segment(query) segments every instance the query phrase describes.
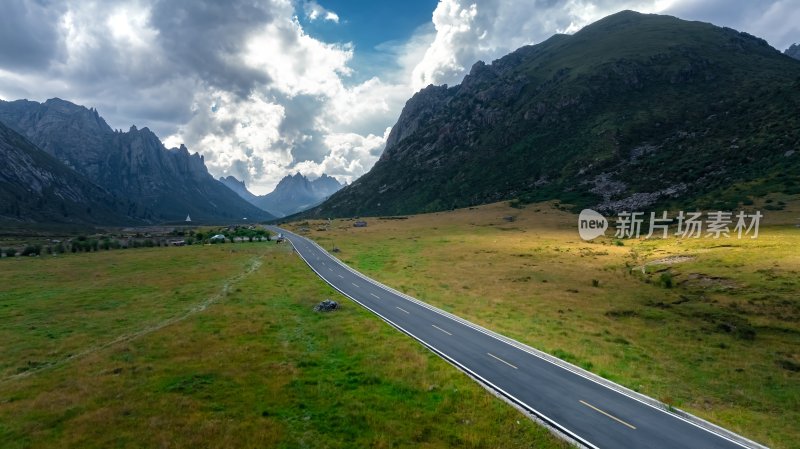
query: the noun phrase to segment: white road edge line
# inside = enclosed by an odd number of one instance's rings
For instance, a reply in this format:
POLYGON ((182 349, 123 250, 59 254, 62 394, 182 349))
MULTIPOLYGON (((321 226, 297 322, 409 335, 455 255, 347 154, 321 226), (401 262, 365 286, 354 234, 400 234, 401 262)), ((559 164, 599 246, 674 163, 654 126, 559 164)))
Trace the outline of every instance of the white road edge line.
POLYGON ((431 326, 446 334, 450 336, 454 335, 453 334, 439 327, 434 324, 431 325, 431 326))
POLYGON ((518 369, 518 367, 492 354, 487 352, 488 355, 497 360, 513 368, 514 369, 518 369))
POLYGON ((566 428, 531 406, 507 392, 457 361, 438 349, 392 321, 340 289, 323 277, 298 251, 297 253, 301 258, 316 274, 344 296, 349 298, 374 314, 389 324, 417 341, 438 355, 451 364, 485 385, 493 389, 523 409, 527 410, 557 431, 562 433, 566 438, 571 438, 576 442, 585 446, 590 449, 600 449, 566 428))
MULTIPOLYGON (((325 252, 329 258, 346 270, 381 289, 394 294, 409 301, 484 334, 497 340, 592 382, 667 415, 707 432, 724 439, 745 449, 769 449, 768 447, 692 414, 692 419, 702 422, 723 432, 727 432, 748 443, 747 445, 713 429, 700 424, 668 410, 664 404, 660 407, 641 398, 632 395, 632 391, 621 385, 617 384, 613 387, 594 378, 590 377, 590 373, 584 373, 582 369, 562 360, 557 363, 544 355, 554 358, 555 357, 498 333, 482 327, 466 320, 458 316, 442 310, 365 276, 329 253, 325 252)), ((316 242, 306 239, 313 245, 324 251, 316 242)), ((296 236, 302 238, 306 237, 296 236)))
MULTIPOLYGON (((545 353, 522 343, 470 322, 458 316, 437 308, 367 277, 344 263, 330 254, 315 242, 298 235, 294 236, 305 239, 320 250, 325 255, 346 270, 383 290, 396 295, 418 305, 509 345, 513 347, 619 394, 714 435, 746 449, 758 448, 763 449, 769 449, 768 447, 693 415, 692 418, 722 431, 727 432, 748 443, 747 445, 715 430, 632 395, 633 392, 623 391, 627 388, 615 383, 616 388, 601 382, 585 373, 579 372, 580 368, 563 361, 558 363, 544 356, 545 353)), ((529 411, 542 420, 567 436, 591 448, 598 448, 570 431, 529 405, 503 390, 414 335, 343 292, 331 284, 336 289, 341 293, 374 313, 390 324, 413 338, 436 353, 449 362, 484 384, 489 386, 524 409, 529 411)), ((300 253, 296 251, 315 273, 330 284, 320 273, 316 271, 300 253)))

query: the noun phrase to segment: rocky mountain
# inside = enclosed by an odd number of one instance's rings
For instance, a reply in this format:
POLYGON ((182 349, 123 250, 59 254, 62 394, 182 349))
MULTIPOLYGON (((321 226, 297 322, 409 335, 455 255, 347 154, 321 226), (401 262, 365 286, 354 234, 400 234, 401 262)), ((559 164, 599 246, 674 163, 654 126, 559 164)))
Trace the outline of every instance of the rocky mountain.
POLYGON ((21 135, 0 123, 0 188, 0 222, 8 224, 13 223, 23 226, 27 224, 40 222, 55 223, 87 224, 101 222, 109 225, 134 223, 138 221, 124 214, 130 205, 124 200, 115 198, 106 191, 63 164, 55 158, 37 147, 21 135))
POLYGON ((626 11, 602 19, 572 35, 556 35, 537 45, 527 46, 489 64, 478 61, 459 86, 429 86, 410 98, 391 132, 381 158, 369 172, 305 215, 320 217, 420 213, 513 199, 523 202, 557 199, 577 207, 589 206, 608 212, 626 210, 652 210, 657 206, 686 206, 732 210, 752 196, 771 192, 800 193, 800 62, 786 57, 759 38, 727 28, 660 15, 647 15, 626 11))
POLYGON ((189 153, 186 147, 166 149, 158 137, 147 128, 139 129, 132 127, 126 132, 112 130, 96 111, 55 98, 42 103, 24 100, 8 102, 0 101, 0 120, 70 168, 110 193, 112 197, 127 204, 125 215, 149 222, 167 222, 182 221, 188 213, 198 222, 219 222, 247 218, 251 220, 264 220, 274 218, 269 214, 243 200, 215 179, 207 172, 202 155, 189 153))
POLYGON ((796 59, 800 60, 800 45, 796 44, 794 44, 785 50, 784 54, 793 58, 796 59))
POLYGON ((336 179, 325 174, 312 181, 300 173, 293 175, 288 175, 282 179, 271 193, 258 197, 253 204, 279 217, 283 217, 304 211, 318 205, 343 187, 336 179))
POLYGON ((220 177, 219 181, 234 192, 251 204, 256 205, 259 197, 248 190, 244 182, 239 180, 233 176, 228 176, 226 177, 220 177))

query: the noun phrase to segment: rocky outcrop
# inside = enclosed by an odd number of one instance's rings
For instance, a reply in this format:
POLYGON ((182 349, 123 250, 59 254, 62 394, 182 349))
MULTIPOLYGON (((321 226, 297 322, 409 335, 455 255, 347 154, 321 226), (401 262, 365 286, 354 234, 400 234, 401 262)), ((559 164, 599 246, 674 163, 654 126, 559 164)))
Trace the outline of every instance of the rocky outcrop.
POLYGON ((314 311, 321 312, 330 312, 338 309, 339 305, 337 302, 330 299, 325 299, 314 307, 314 311))
POLYGON ((386 147, 395 147, 407 137, 419 131, 421 126, 428 122, 439 112, 444 108, 449 97, 447 85, 439 86, 430 85, 414 95, 406 104, 397 123, 391 130, 386 143, 386 147))
POLYGON ((0 221, 23 223, 39 222, 85 224, 101 222, 108 224, 124 224, 136 222, 134 218, 124 215, 128 205, 112 197, 108 192, 94 184, 36 146, 19 134, 0 123, 0 196, 0 221))
POLYGON ((792 44, 788 49, 786 49, 784 53, 788 56, 792 57, 792 58, 800 60, 800 45, 796 44, 792 44))

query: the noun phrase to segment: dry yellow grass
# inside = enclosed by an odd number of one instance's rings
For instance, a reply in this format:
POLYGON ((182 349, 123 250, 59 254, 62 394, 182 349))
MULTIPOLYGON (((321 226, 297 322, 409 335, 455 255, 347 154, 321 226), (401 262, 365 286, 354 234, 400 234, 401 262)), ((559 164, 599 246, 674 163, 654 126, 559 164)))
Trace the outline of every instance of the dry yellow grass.
POLYGON ((797 211, 766 212, 759 239, 683 239, 626 240, 618 247, 610 237, 584 243, 577 234, 577 217, 548 203, 531 205, 519 210, 502 203, 475 208, 408 217, 404 220, 367 219, 367 228, 354 228, 349 220, 334 220, 327 231, 320 231, 326 222, 294 223, 288 227, 311 229, 306 234, 327 248, 339 247, 338 258, 389 285, 487 327, 544 350, 628 386, 775 447, 799 447, 800 435, 800 286, 800 230, 790 224, 797 211))

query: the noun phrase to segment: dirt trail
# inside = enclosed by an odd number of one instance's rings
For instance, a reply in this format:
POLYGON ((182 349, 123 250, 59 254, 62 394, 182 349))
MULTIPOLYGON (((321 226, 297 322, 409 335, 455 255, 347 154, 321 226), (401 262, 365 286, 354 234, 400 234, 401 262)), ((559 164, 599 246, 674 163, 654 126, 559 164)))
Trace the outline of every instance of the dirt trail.
POLYGON ((184 312, 151 325, 132 333, 124 334, 104 343, 92 346, 53 362, 16 374, 0 379, 0 383, 5 383, 14 380, 27 377, 47 369, 63 365, 73 360, 78 359, 123 342, 128 342, 162 329, 166 327, 184 320, 189 317, 204 310, 211 305, 219 301, 227 295, 231 287, 259 269, 262 264, 260 256, 249 260, 246 270, 226 280, 219 292, 194 305, 184 312))

